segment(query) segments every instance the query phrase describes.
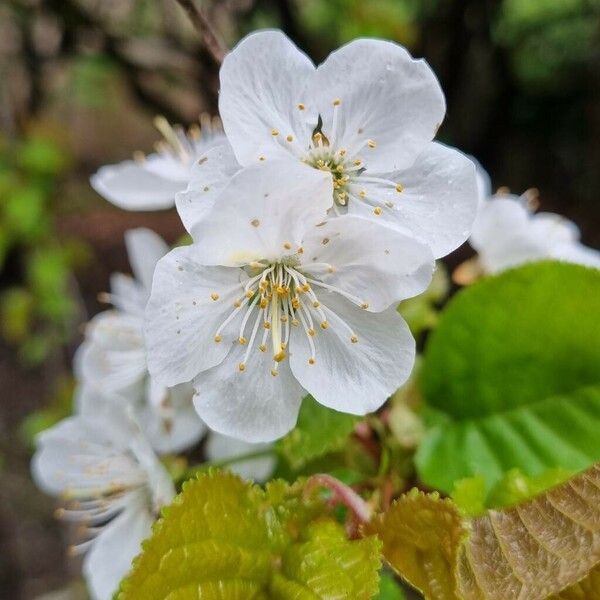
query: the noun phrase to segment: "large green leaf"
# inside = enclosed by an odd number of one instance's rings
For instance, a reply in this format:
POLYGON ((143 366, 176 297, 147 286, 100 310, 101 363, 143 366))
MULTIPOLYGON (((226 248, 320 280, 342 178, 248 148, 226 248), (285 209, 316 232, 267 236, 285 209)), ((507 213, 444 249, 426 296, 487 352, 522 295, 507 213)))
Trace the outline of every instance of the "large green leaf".
POLYGON ((455 480, 481 474, 490 488, 508 469, 518 468, 528 475, 538 475, 549 468, 558 467, 573 470, 585 468, 600 458, 600 444, 597 439, 600 422, 600 336, 600 271, 550 261, 521 267, 482 281, 461 292, 450 302, 426 348, 422 377, 423 393, 428 404, 444 417, 427 434, 417 454, 417 465, 421 478, 429 485, 450 491, 455 480))
POLYGON ((143 552, 134 562, 133 570, 122 585, 118 600, 285 600, 341 600, 346 598, 369 599, 377 592, 380 542, 374 537, 352 541, 348 540, 345 530, 329 513, 321 501, 304 499, 302 485, 289 486, 281 481, 270 482, 264 490, 231 474, 212 471, 184 484, 183 491, 166 510, 154 528, 152 537, 143 544, 143 552))
POLYGON ((323 406, 314 400, 310 395, 303 400, 296 427, 278 442, 278 449, 293 469, 299 469, 307 463, 327 453, 338 450, 343 447, 359 418, 355 416, 333 410, 323 406))

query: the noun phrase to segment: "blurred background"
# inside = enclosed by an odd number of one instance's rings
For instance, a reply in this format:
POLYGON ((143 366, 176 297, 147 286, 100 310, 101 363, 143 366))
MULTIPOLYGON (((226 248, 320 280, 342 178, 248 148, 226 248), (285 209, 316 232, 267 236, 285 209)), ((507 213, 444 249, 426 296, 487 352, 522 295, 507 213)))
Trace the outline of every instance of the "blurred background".
MULTIPOLYGON (((53 502, 37 491, 30 480, 28 463, 34 435, 69 412, 72 392, 71 358, 81 336, 81 324, 101 309, 96 295, 107 288, 110 271, 128 271, 122 235, 127 228, 143 225, 153 228, 172 243, 184 232, 174 211, 159 213, 126 213, 108 204, 92 191, 87 179, 100 165, 129 158, 135 150, 150 151, 158 136, 151 119, 160 113, 173 122, 189 125, 203 112, 216 113, 219 70, 175 0, 1 0, 0 5, 0 433, 0 599, 29 600, 70 585, 79 568, 65 560, 62 527, 52 518, 53 502)), ((541 209, 559 212, 579 224, 585 244, 600 248, 600 0, 217 0, 200 5, 230 47, 248 31, 263 27, 280 27, 318 63, 340 44, 359 36, 382 36, 407 46, 414 56, 425 57, 438 75, 447 97, 448 113, 439 138, 476 156, 491 175, 493 187, 506 186, 518 193, 533 186, 540 190, 541 209)), ((452 267, 471 253, 467 246, 447 259, 452 267)))

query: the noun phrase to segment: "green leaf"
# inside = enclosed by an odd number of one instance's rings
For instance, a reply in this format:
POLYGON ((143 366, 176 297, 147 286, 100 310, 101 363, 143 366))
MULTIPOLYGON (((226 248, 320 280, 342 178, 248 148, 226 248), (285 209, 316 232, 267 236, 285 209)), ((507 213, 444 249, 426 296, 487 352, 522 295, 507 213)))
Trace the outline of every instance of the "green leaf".
POLYGON ((405 600, 406 597, 400 585, 398 584, 393 576, 385 572, 381 574, 379 585, 379 591, 373 600, 405 600))
POLYGON ((306 600, 354 598, 358 600, 371 598, 377 592, 380 544, 375 536, 353 541, 348 540, 344 528, 329 513, 321 500, 304 500, 300 483, 290 486, 281 481, 270 482, 264 490, 229 473, 212 471, 184 484, 184 490, 164 512, 162 517, 155 526, 152 537, 143 544, 143 552, 134 562, 132 571, 122 584, 118 600, 247 600, 306 600))
POLYGON ((422 376, 423 395, 428 404, 448 418, 428 431, 417 453, 416 462, 420 476, 427 485, 450 491, 455 480, 481 474, 489 488, 512 468, 520 468, 525 475, 536 476, 550 468, 559 467, 575 471, 585 468, 600 458, 597 434, 600 423, 600 385, 600 343, 600 271, 563 263, 544 262, 525 266, 481 281, 457 294, 445 311, 426 348, 422 376))
POLYGON ((307 463, 330 452, 337 451, 343 447, 359 418, 355 416, 335 411, 325 407, 314 400, 310 395, 303 400, 296 427, 288 434, 278 442, 277 446, 279 451, 293 469, 299 469, 307 463))

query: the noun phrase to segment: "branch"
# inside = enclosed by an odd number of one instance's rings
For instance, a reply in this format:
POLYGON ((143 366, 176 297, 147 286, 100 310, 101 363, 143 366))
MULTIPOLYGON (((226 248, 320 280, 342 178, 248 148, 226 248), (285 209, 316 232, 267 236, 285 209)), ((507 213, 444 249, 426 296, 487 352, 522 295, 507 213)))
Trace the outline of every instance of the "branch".
POLYGON ((191 22, 200 35, 207 49, 216 63, 220 65, 223 62, 227 49, 223 42, 215 31, 203 12, 195 5, 193 0, 176 0, 187 14, 191 22))

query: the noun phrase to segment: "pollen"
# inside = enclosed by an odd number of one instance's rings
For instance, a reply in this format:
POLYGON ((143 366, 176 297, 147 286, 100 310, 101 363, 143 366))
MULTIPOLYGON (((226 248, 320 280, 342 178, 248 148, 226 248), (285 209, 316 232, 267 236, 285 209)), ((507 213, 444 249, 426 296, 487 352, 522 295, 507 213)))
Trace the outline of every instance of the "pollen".
POLYGON ((301 304, 299 299, 296 297, 292 299, 291 303, 292 307, 296 310, 300 307, 301 304))
POLYGON ((274 127, 271 131, 271 135, 274 136, 278 136, 279 134, 279 130, 275 128, 274 127))
POLYGON ((308 335, 311 335, 309 336, 314 337, 316 333, 314 329, 311 326, 307 331, 308 335))
POLYGON ((358 337, 356 335, 352 335, 350 339, 353 344, 359 343, 358 342, 358 337))
POLYGON ((376 216, 380 216, 382 213, 382 211, 381 207, 375 207, 373 210, 373 211, 376 216))
POLYGON ((308 360, 308 364, 310 365, 314 365, 316 361, 315 362, 315 358, 311 357, 308 360))
POLYGON ((247 343, 247 339, 243 336, 240 336, 238 339, 239 344, 241 345, 245 345, 247 343))
POLYGON ((367 146, 372 149, 376 147, 376 142, 374 140, 370 139, 367 142, 367 146))
POLYGON ((245 363, 241 362, 242 363, 239 363, 238 367, 241 372, 245 371, 246 367, 245 363))
POLYGON ((362 160, 360 159, 355 159, 353 162, 354 165, 356 166, 360 166, 362 164, 362 160))
POLYGON ((287 287, 279 286, 276 289, 277 295, 280 297, 286 297, 289 291, 287 287))
POLYGON ((327 321, 325 320, 320 323, 320 327, 325 330, 326 329, 330 326, 329 325, 327 321))
POLYGON ((284 360, 286 357, 286 353, 282 350, 278 351, 273 357, 273 358, 276 362, 280 362, 284 360))
POLYGON ((246 298, 251 299, 253 297, 254 293, 252 290, 250 290, 246 292, 245 295, 246 298))
POLYGON ((403 187, 400 183, 397 183, 395 187, 395 190, 399 193, 403 192, 404 188, 403 187))
POLYGON ((361 190, 358 195, 362 198, 364 199, 366 196, 367 195, 366 190, 361 190))
POLYGON ((292 142, 294 138, 292 138, 294 137, 290 134, 286 136, 286 140, 289 142, 292 142))
POLYGON ((341 99, 337 98, 333 100, 333 106, 339 106, 341 103, 341 99))
POLYGON ((270 329, 271 327, 271 326, 270 322, 266 321, 263 324, 264 329, 270 329))
POLYGON ((265 161, 266 159, 267 158, 263 155, 260 155, 259 158, 260 161, 265 161))
POLYGON ((313 303, 313 307, 315 308, 319 308, 320 306, 320 302, 318 301, 314 301, 313 303))
POLYGON ((265 309, 268 305, 268 302, 266 298, 262 298, 259 305, 261 309, 265 309))
POLYGON ((302 111, 305 110, 305 105, 302 103, 298 103, 297 106, 298 110, 302 111))
POLYGON ((369 308, 369 304, 365 302, 366 303, 362 303, 360 306, 361 309, 365 309, 365 310, 369 308))
POLYGON ((286 241, 283 245, 283 246, 286 250, 290 250, 292 247, 291 243, 287 242, 286 241))
POLYGON ((260 223, 259 219, 254 218, 251 222, 250 222, 253 227, 257 227, 261 224, 260 223))
POLYGON ((212 293, 211 294, 211 298, 213 301, 217 301, 219 298, 220 297, 218 293, 214 292, 212 293))
POLYGON ((262 352, 266 352, 267 348, 268 347, 264 344, 260 344, 259 346, 259 350, 262 352))
POLYGON ((217 343, 221 342, 222 340, 222 336, 220 335, 215 335, 214 337, 214 341, 217 343))
POLYGON ((271 374, 274 378, 275 377, 278 375, 278 370, 274 368, 274 369, 271 370, 271 374))

